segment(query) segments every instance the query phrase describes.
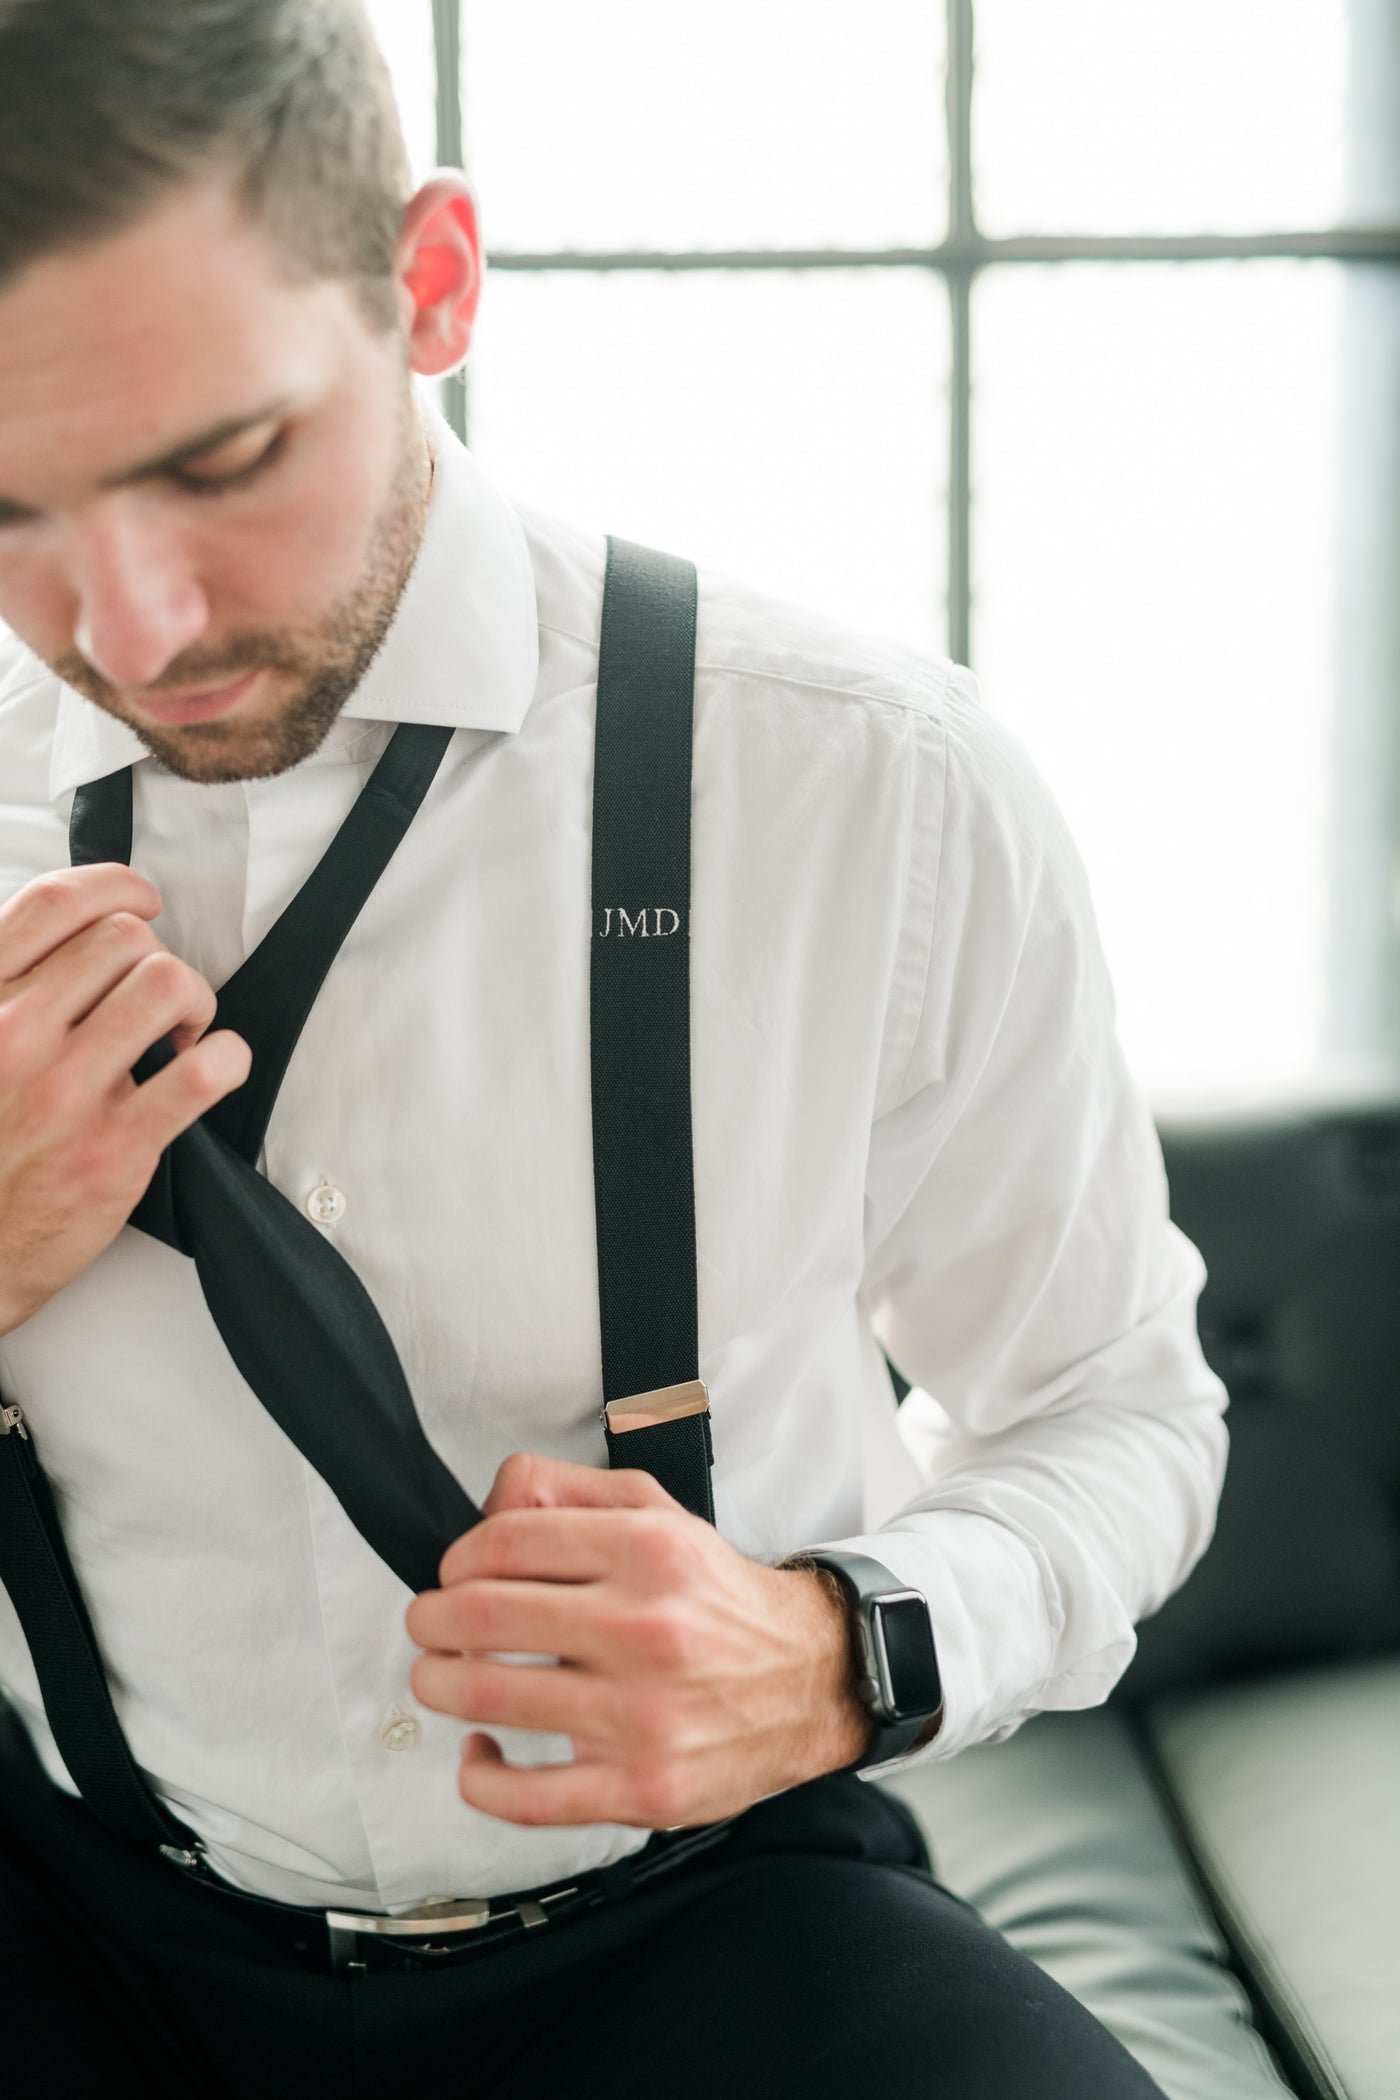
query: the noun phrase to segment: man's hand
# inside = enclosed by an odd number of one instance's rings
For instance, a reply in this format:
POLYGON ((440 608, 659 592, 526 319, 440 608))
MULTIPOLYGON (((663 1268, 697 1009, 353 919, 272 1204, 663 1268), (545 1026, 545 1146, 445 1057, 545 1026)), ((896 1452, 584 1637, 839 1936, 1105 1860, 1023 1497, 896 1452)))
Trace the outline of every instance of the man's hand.
POLYGON ((719 1821, 774 1792, 854 1762, 868 1743, 870 1722, 853 1692, 846 1609, 819 1571, 774 1569, 748 1560, 641 1471, 605 1471, 519 1454, 501 1466, 479 1525, 449 1547, 441 1566, 442 1589, 417 1596, 407 1613, 407 1631, 426 1651, 411 1672, 413 1692, 424 1704, 477 1723, 556 1732, 573 1738, 573 1765, 510 1767, 491 1737, 467 1737, 458 1784, 465 1801, 488 1814, 521 1824, 621 1823, 653 1829, 719 1821), (502 1652, 559 1657, 558 1665, 500 1661, 502 1652))
POLYGON ((152 884, 122 864, 106 863, 48 873, 27 884, 0 908, 0 1335, 23 1322, 90 1264, 109 1244, 144 1191, 167 1144, 248 1077, 252 1055, 243 1040, 227 1029, 204 1038, 216 1009, 215 993, 200 975, 166 949, 147 922, 160 915, 161 898, 152 884), (129 1074, 143 1052, 168 1033, 178 1055, 139 1089, 129 1074))

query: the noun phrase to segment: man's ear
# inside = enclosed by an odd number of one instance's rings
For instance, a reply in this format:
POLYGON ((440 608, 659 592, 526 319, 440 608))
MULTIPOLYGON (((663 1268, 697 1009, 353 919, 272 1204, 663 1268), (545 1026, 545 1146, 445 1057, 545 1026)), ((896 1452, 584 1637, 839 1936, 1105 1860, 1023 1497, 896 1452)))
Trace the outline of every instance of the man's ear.
POLYGON ((405 209, 399 247, 398 274, 412 369, 424 377, 439 377, 453 370, 467 354, 482 282, 483 260, 475 198, 467 179, 459 170, 442 170, 420 187, 405 209))

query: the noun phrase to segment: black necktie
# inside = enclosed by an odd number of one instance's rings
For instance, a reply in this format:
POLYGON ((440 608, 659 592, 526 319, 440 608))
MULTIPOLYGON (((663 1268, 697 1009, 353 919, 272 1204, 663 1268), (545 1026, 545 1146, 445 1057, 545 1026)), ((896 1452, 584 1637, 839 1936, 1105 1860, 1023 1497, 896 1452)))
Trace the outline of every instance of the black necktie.
MULTIPOLYGON (((340 947, 424 798, 451 737, 448 728, 400 725, 338 834, 302 889, 219 996, 215 1027, 233 1027, 255 1052, 250 1079, 170 1145, 130 1223, 193 1258, 208 1307, 235 1366, 269 1413, 325 1480, 362 1536, 411 1590, 435 1587, 442 1553, 481 1513, 427 1442, 395 1348, 366 1289, 341 1255, 255 1167, 279 1086, 318 991, 340 947)), ((129 768, 77 790, 69 847, 74 864, 131 859, 132 785, 129 768)), ((152 1076, 174 1053, 167 1037, 134 1068, 138 1082, 152 1076)))

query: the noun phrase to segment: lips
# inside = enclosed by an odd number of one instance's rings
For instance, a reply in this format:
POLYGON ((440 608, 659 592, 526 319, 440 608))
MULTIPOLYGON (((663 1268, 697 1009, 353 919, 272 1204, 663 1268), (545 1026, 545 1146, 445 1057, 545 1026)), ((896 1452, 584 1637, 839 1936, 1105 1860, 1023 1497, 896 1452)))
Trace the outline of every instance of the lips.
POLYGON ((141 714, 165 725, 179 725, 201 722, 219 717, 237 707, 246 697, 261 674, 255 669, 228 684, 191 693, 143 696, 132 703, 141 714))

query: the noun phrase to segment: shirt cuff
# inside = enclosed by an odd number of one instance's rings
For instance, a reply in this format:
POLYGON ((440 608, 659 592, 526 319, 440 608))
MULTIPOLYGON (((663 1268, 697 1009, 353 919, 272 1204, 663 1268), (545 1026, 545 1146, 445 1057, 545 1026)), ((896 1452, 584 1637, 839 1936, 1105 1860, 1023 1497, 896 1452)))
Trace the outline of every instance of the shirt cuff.
POLYGON ((946 1509, 921 1513, 896 1528, 826 1541, 805 1550, 861 1553, 886 1565, 901 1585, 921 1592, 928 1601, 944 1696, 944 1719, 934 1740, 881 1768, 882 1772, 945 1759, 979 1741, 1003 1739, 1043 1706, 1089 1707, 1103 1700, 1131 1658, 1135 1642, 1130 1630, 1075 1661, 1062 1676, 1056 1668, 1064 1622, 1055 1591, 1034 1549, 1016 1532, 977 1513, 946 1509))

